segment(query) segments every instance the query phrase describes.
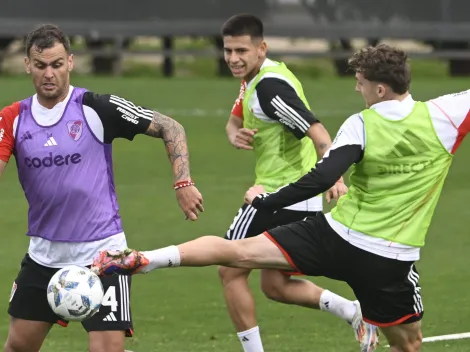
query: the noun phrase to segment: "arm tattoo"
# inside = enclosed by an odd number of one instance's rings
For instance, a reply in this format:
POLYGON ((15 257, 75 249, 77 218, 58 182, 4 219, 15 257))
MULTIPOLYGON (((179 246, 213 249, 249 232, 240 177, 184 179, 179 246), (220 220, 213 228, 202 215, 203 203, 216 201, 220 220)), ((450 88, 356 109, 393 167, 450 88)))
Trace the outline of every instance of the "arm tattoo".
POLYGON ((330 147, 331 143, 319 142, 321 143, 316 144, 315 146, 318 160, 321 160, 328 149, 330 147))
POLYGON ((176 182, 181 180, 190 179, 189 161, 189 155, 186 137, 184 129, 178 122, 169 117, 154 111, 152 121, 146 133, 149 136, 163 139, 168 157, 173 167, 174 181, 176 182))

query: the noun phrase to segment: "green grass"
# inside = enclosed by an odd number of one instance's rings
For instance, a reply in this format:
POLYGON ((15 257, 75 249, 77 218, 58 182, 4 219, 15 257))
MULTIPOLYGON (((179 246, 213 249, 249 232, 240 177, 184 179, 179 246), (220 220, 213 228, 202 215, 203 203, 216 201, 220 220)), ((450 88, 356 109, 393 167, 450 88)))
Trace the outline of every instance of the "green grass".
MULTIPOLYGON (((74 77, 73 83, 103 93, 117 94, 162 112, 170 111, 186 128, 191 152, 192 174, 205 200, 206 211, 196 223, 185 222, 176 202, 172 187, 172 175, 161 141, 139 136, 132 142, 116 140, 114 153, 116 183, 123 220, 130 246, 145 249, 176 244, 207 234, 223 235, 241 203, 244 192, 253 183, 253 158, 251 153, 232 149, 225 138, 224 126, 234 99, 238 93, 238 82, 230 79, 150 79, 74 77), (192 109, 201 109, 198 116, 185 114, 192 109)), ((233 352, 240 351, 240 346, 226 312, 216 267, 169 269, 135 277, 132 294, 132 302, 136 336, 128 341, 128 349, 138 352, 160 351, 195 352, 220 351, 233 352)), ((465 153, 470 152, 469 144, 464 142, 456 157, 440 200, 419 267, 426 313, 423 323, 424 335, 429 336, 470 331, 470 296, 468 292, 470 238, 467 223, 470 189, 466 183, 470 176, 465 153)), ((350 328, 338 319, 321 312, 270 302, 260 294, 258 273, 254 273, 250 281, 256 297, 259 320, 266 351, 328 351, 351 352, 358 350, 350 328)), ((0 339, 5 340, 8 330, 8 317, 6 312, 11 285, 18 271, 20 261, 27 249, 26 224, 27 205, 16 177, 16 170, 12 161, 0 183, 1 233, 5 246, 0 247, 2 280, 0 286, 0 339)), ((333 136, 345 118, 363 108, 362 100, 354 91, 354 79, 307 80, 303 83, 311 105, 333 136)), ((87 351, 86 335, 79 324, 72 324, 67 328, 55 327, 40 352, 68 351, 87 351)), ((415 79, 413 89, 415 99, 424 99, 468 88, 468 80, 434 79, 415 79)), ((31 83, 23 77, 8 77, 0 80, 0 105, 5 105, 33 93, 31 83)), ((444 351, 461 352, 470 350, 470 340, 443 342, 425 345, 423 351, 439 352, 444 351)), ((314 282, 353 299, 352 291, 345 284, 322 278, 315 278, 314 282)))

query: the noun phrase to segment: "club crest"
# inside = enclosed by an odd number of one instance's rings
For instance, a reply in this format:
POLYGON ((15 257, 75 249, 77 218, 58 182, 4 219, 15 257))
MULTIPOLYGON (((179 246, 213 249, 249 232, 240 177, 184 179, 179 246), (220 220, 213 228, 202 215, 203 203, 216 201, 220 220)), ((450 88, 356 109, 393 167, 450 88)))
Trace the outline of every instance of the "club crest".
POLYGON ((71 136, 73 140, 78 141, 80 138, 82 134, 83 128, 83 121, 81 120, 74 120, 76 121, 71 121, 67 122, 67 126, 69 135, 71 136))

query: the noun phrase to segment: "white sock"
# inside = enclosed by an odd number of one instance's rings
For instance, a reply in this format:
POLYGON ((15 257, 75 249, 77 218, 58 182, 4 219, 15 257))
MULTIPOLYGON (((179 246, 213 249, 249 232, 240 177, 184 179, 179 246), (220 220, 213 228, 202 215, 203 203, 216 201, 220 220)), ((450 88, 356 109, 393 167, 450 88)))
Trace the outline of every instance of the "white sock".
POLYGON ((255 327, 250 329, 242 332, 238 332, 237 334, 243 347, 244 351, 245 352, 264 352, 264 351, 260 335, 259 328, 258 326, 255 327))
POLYGON ((144 251, 142 252, 149 261, 149 265, 143 268, 142 270, 143 274, 158 268, 178 267, 181 261, 180 254, 178 247, 173 245, 168 247, 163 248, 151 251, 144 251))
POLYGON ((355 313, 356 313, 356 307, 353 302, 327 290, 324 290, 321 295, 320 300, 320 309, 331 313, 351 323, 355 313))

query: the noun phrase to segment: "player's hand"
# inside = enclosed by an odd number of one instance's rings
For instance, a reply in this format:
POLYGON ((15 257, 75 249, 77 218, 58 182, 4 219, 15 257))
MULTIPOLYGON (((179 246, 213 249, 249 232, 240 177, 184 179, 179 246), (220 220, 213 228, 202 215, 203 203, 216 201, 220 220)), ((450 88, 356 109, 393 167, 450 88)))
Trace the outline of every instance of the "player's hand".
POLYGON ((246 203, 251 204, 254 198, 256 198, 259 194, 266 193, 266 192, 263 186, 261 185, 254 185, 256 186, 252 186, 246 193, 244 199, 246 203))
POLYGON ((253 136, 258 132, 257 128, 252 130, 247 128, 242 128, 240 129, 239 129, 232 142, 232 144, 235 148, 240 149, 249 150, 253 150, 252 144, 253 142, 253 136))
POLYGON ((198 219, 199 211, 202 212, 204 211, 203 202, 203 198, 201 194, 195 186, 186 186, 188 187, 183 187, 176 190, 176 197, 180 207, 185 215, 186 219, 188 219, 192 221, 196 221, 198 219))
POLYGON ((340 180, 337 181, 334 186, 333 186, 327 191, 326 195, 326 199, 327 203, 329 203, 333 200, 337 201, 340 197, 348 192, 348 188, 344 183, 343 179, 341 176, 340 180))

